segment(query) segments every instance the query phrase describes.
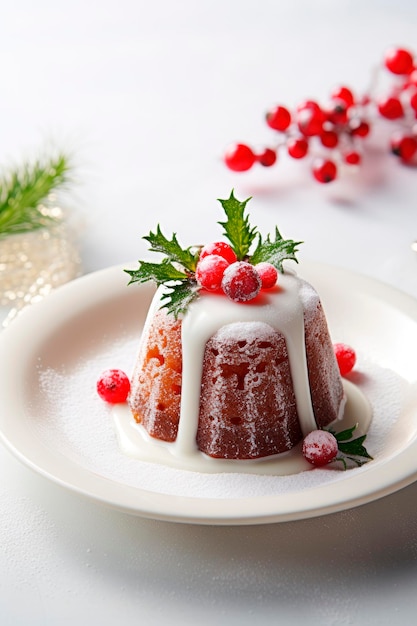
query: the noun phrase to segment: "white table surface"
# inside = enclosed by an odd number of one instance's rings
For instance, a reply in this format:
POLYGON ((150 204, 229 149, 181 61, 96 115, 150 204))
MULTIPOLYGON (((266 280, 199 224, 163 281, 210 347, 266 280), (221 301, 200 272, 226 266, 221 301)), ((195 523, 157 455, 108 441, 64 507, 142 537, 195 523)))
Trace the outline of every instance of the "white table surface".
MULTIPOLYGON (((232 174, 220 161, 225 147, 235 139, 263 145, 272 137, 262 118, 268 106, 280 102, 291 106, 306 98, 324 99, 335 84, 345 83, 361 93, 388 46, 401 45, 417 51, 417 4, 409 0, 325 0, 290 2, 286 0, 176 0, 89 0, 69 2, 16 0, 2 6, 0 23, 1 93, 0 160, 5 166, 56 145, 72 152, 78 175, 71 199, 79 229, 79 241, 85 273, 141 257, 146 249, 141 238, 160 221, 167 233, 177 231, 185 243, 203 242, 218 236, 218 197, 226 197, 233 187, 238 198, 253 196, 250 213, 263 232, 270 232, 277 223, 284 235, 305 241, 300 256, 362 272, 417 297, 417 256, 410 247, 417 234, 417 170, 400 166, 383 148, 384 141, 378 136, 370 139, 362 170, 326 187, 313 182, 303 164, 284 161, 271 169, 257 168, 245 175, 232 174)), ((306 624, 415 624, 417 572, 417 485, 358 508, 310 520, 252 527, 218 527, 178 524, 141 519, 101 507, 64 490, 31 471, 0 448, 0 621, 1 625, 110 624, 306 624)))

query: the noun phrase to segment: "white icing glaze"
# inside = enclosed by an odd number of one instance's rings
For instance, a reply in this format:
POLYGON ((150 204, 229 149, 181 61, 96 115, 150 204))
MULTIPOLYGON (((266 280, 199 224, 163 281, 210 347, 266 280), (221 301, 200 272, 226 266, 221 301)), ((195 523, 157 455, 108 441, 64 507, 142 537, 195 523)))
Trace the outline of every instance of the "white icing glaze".
POLYGON ((190 454, 196 447, 196 442, 204 352, 207 340, 221 329, 227 333, 228 325, 240 322, 253 324, 256 333, 256 324, 260 322, 267 324, 284 335, 286 341, 297 407, 301 428, 304 435, 317 428, 312 407, 306 360, 303 305, 300 296, 301 281, 293 274, 281 274, 278 285, 273 290, 264 291, 254 300, 247 303, 234 303, 221 294, 211 294, 203 291, 200 297, 192 303, 182 322, 183 375, 180 422, 175 446, 177 455, 190 454))

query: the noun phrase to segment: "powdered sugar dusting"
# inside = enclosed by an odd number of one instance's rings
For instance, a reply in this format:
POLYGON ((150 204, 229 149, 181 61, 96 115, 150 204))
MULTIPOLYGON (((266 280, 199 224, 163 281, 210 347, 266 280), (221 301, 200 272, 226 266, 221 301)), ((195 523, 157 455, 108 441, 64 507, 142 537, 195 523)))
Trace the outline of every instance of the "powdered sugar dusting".
POLYGON ((300 297, 304 305, 304 316, 307 323, 315 315, 317 307, 320 303, 320 299, 315 289, 307 282, 299 278, 300 282, 300 287, 299 289, 300 297))
POLYGON ((330 460, 337 456, 338 448, 337 440, 330 432, 323 430, 316 430, 308 434, 303 443, 303 453, 306 458, 315 465, 325 465, 330 460))

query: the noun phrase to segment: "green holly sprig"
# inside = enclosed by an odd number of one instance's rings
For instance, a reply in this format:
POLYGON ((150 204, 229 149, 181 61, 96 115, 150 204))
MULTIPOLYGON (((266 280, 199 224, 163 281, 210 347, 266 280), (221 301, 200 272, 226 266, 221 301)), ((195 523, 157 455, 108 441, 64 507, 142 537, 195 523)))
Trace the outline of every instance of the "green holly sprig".
MULTIPOLYGON (((136 270, 123 270, 130 275, 129 285, 133 283, 144 283, 152 280, 159 286, 165 284, 167 288, 162 297, 162 305, 177 318, 180 314, 184 313, 191 302, 197 298, 200 287, 195 277, 195 272, 200 253, 200 248, 191 246, 187 248, 181 248, 175 232, 169 240, 163 233, 158 224, 155 232, 151 232, 143 238, 150 244, 149 251, 162 253, 164 258, 158 263, 152 263, 138 260, 139 266, 136 270)), ((277 227, 272 238, 269 234, 264 240, 256 227, 250 225, 249 218, 245 211, 249 198, 243 201, 236 199, 233 189, 228 199, 219 199, 226 216, 226 221, 218 222, 223 228, 223 234, 227 238, 239 261, 244 260, 253 264, 268 262, 275 266, 278 271, 283 272, 283 260, 290 260, 298 262, 296 257, 297 247, 301 242, 296 242, 292 240, 284 240, 277 227), (255 245, 254 252, 250 252, 255 245)))
POLYGON ((347 469, 350 462, 359 467, 363 465, 373 458, 366 449, 363 444, 366 438, 366 434, 353 439, 352 436, 358 425, 358 423, 352 427, 340 432, 336 432, 331 429, 327 430, 337 439, 338 449, 342 455, 337 455, 333 461, 334 462, 341 462, 345 470, 347 469))

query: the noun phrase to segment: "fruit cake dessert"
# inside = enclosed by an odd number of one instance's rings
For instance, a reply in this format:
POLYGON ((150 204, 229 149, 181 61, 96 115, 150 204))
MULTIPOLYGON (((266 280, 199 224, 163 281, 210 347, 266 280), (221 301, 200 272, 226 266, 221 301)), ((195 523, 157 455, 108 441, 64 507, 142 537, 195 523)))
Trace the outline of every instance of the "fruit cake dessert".
POLYGON ((227 241, 218 241, 202 247, 181 249, 175 234, 168 240, 159 227, 145 238, 150 244, 150 249, 165 255, 160 263, 140 261, 138 270, 128 270, 130 283, 154 280, 158 287, 147 317, 131 382, 129 405, 134 418, 153 439, 175 446, 178 454, 193 454, 197 449, 211 457, 225 459, 259 459, 290 450, 312 431, 326 427, 342 415, 345 398, 339 369, 319 296, 313 287, 283 265, 285 261, 296 260, 298 242, 283 239, 278 230, 264 239, 250 223, 246 211, 247 201, 239 202, 232 193, 228 199, 220 200, 227 218, 221 224, 227 241))

